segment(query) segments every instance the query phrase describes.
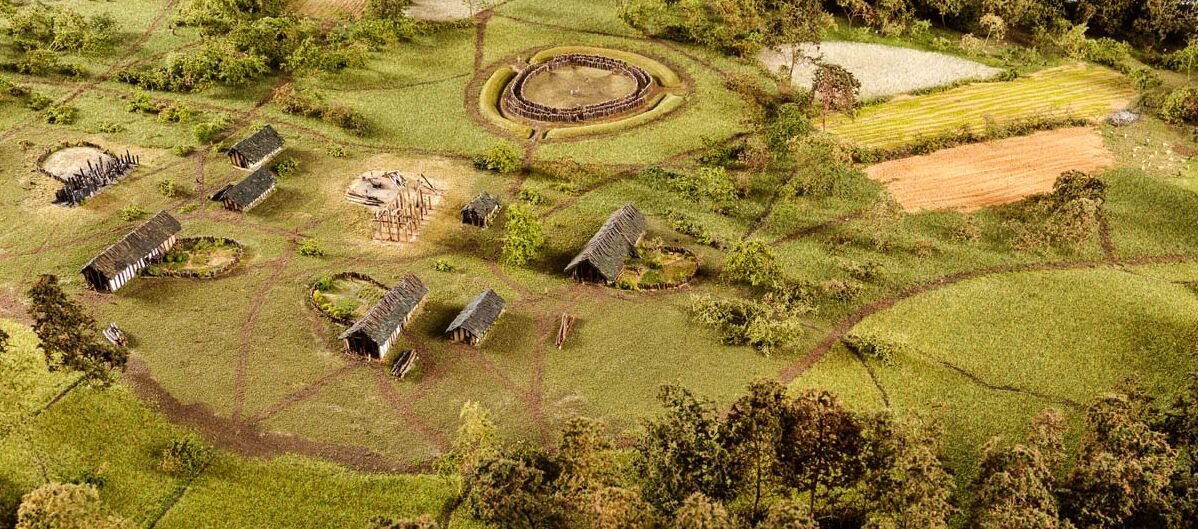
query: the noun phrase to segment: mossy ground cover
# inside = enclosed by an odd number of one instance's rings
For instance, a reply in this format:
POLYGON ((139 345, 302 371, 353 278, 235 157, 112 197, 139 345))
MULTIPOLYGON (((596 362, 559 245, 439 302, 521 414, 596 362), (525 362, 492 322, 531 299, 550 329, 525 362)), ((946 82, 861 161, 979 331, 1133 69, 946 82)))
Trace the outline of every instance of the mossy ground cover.
MULTIPOLYGON (((1097 236, 1072 248, 1023 253, 1009 248, 1001 211, 894 213, 875 206, 883 191, 869 182, 841 197, 774 196, 785 175, 739 172, 748 195, 722 213, 639 178, 639 169, 659 162, 690 171, 695 164, 677 156, 743 131, 747 103, 725 86, 725 76, 748 73, 770 84, 756 67, 686 45, 644 39, 623 27, 606 6, 580 1, 549 3, 518 0, 501 6, 484 31, 482 70, 474 70, 475 28, 445 29, 372 56, 367 67, 336 76, 304 76, 292 81, 366 114, 376 132, 357 138, 323 122, 284 114, 266 100, 279 79, 194 94, 152 93, 155 99, 182 100, 202 114, 188 123, 170 124, 124 110, 132 89, 105 79, 75 98, 79 121, 52 127, 18 104, 0 107, 0 123, 14 148, 0 149, 0 225, 0 301, 13 304, 37 273, 55 273, 92 308, 101 325, 114 320, 131 336, 134 358, 146 365, 154 381, 179 402, 253 432, 294 436, 324 445, 369 451, 400 469, 423 469, 449 446, 462 403, 476 400, 492 411, 505 438, 549 443, 556 426, 576 415, 602 416, 619 436, 634 435, 640 420, 657 412, 656 394, 661 383, 679 382, 726 405, 754 378, 794 373, 791 386, 835 389, 854 407, 938 415, 946 424, 952 469, 968 474, 967 459, 989 435, 1019 433, 1035 410, 1056 401, 979 386, 937 360, 943 358, 1002 382, 1008 362, 1028 389, 1081 402, 1125 373, 1139 373, 1161 389, 1182 369, 1184 328, 1176 316, 1195 303, 1176 282, 1194 280, 1194 264, 1096 266, 1091 270, 1003 273, 1002 268, 1106 259, 1097 236), (685 104, 667 118, 619 133, 571 141, 525 144, 533 171, 502 176, 473 169, 469 159, 505 139, 471 117, 470 84, 495 62, 529 49, 566 43, 625 49, 663 60, 691 82, 685 104), (689 318, 690 295, 758 296, 717 279, 726 254, 674 231, 669 213, 682 211, 731 244, 750 235, 773 245, 789 279, 853 285, 843 297, 824 301, 803 318, 804 336, 772 357, 730 344, 689 318), (182 235, 235 238, 246 250, 234 272, 211 281, 139 278, 113 296, 85 292, 78 268, 140 222, 120 220, 119 209, 171 210, 185 226, 182 235), (416 272, 432 293, 395 350, 418 350, 417 367, 403 382, 386 375, 385 367, 346 357, 336 337, 344 328, 319 316, 309 299, 318 279, 350 269, 388 284, 416 272), (561 270, 613 210, 631 201, 649 216, 650 236, 696 251, 703 263, 691 288, 652 294, 573 284, 561 270), (190 127, 219 113, 234 118, 233 140, 268 122, 280 129, 301 169, 281 180, 277 193, 247 215, 228 212, 206 196, 244 174, 229 166, 220 148, 204 146, 180 157, 170 149, 195 143, 190 127), (364 171, 383 169, 425 174, 446 187, 444 202, 413 244, 396 245, 371 242, 369 211, 344 200, 346 185, 364 171), (81 207, 68 210, 48 204, 58 184, 33 171, 42 147, 89 139, 117 152, 124 144, 145 152, 142 168, 81 207), (865 327, 905 333, 922 351, 889 364, 860 360, 839 345, 806 369, 795 369, 847 318, 873 303, 948 275, 993 269, 994 274, 908 300, 865 321, 865 327), (544 201, 528 206, 542 219, 548 246, 528 268, 497 265, 504 223, 483 230, 459 225, 456 209, 481 190, 492 191, 510 206, 521 189, 536 191, 544 201), (480 349, 450 344, 441 333, 469 298, 494 287, 510 304, 480 349), (1095 360, 1095 354, 1112 362, 1071 384, 1060 370, 1095 360), (563 311, 579 321, 561 351, 552 344, 563 311), (1159 333, 1145 340, 1117 318, 1130 314, 1159 333), (157 185, 168 177, 188 188, 179 199, 162 196, 157 185), (559 160, 576 160, 584 170, 558 173, 547 168, 559 160), (312 238, 325 255, 298 256, 296 247, 312 238), (1010 340, 989 343, 991 325, 1010 340), (975 225, 978 237, 960 235, 975 225)), ((222 452, 163 519, 158 527, 280 526, 358 526, 368 515, 437 513, 455 487, 429 475, 363 475, 298 456, 257 462, 222 452)), ((109 461, 111 490, 104 495, 121 514, 142 520, 179 484, 154 468, 157 450, 181 431, 119 386, 110 393, 75 392, 41 418, 38 444, 63 455, 64 472, 109 461), (114 431, 87 429, 97 416, 112 421, 114 431), (126 428, 139 434, 129 444, 110 441, 126 428)), ((1140 136, 1103 128, 1121 165, 1104 176, 1110 188, 1105 210, 1117 261, 1194 252, 1195 175, 1179 177, 1122 157, 1140 136)), ((20 493, 39 482, 26 453, 7 446, 0 454, 20 493)), ((146 57, 194 41, 194 34, 159 29, 131 56, 146 57)), ((66 98, 82 81, 12 76, 54 97, 66 98)), ((1018 83, 992 83, 1019 101, 1043 95, 1018 83)), ((901 122, 908 102, 896 101, 870 109, 901 122)), ((153 17, 138 16, 126 33, 144 33, 153 17)), ((145 2, 145 12, 162 12, 167 2, 145 2)), ((1071 90, 1093 89, 1084 75, 1071 90)), ((1112 75, 1088 66, 1085 75, 1112 75)))

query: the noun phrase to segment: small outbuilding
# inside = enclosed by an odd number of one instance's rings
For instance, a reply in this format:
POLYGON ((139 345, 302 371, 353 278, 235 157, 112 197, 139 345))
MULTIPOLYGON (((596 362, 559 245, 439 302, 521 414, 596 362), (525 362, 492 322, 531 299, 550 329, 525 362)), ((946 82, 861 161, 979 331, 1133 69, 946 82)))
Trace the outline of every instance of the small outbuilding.
POLYGON ((475 197, 461 209, 462 223, 482 227, 487 227, 492 221, 500 208, 500 203, 498 198, 485 191, 475 197))
POLYGON ((176 237, 181 228, 180 223, 164 210, 156 215, 90 261, 81 271, 89 286, 99 292, 114 292, 118 290, 148 265, 164 256, 176 243, 176 237))
POLYGON ((236 184, 228 186, 214 195, 212 199, 221 201, 227 209, 234 211, 247 212, 264 200, 275 191, 277 184, 277 176, 268 168, 263 167, 257 169, 245 178, 236 184))
POLYGON ((486 334, 502 314, 507 302, 493 290, 489 289, 475 296, 457 316, 446 330, 454 343, 467 343, 471 345, 478 346, 486 334))
POLYGON ((414 274, 408 274, 358 321, 341 335, 340 339, 344 340, 347 352, 378 359, 385 356, 395 340, 422 305, 428 293, 427 287, 414 274))
POLYGON ((579 281, 612 283, 616 281, 624 265, 625 259, 638 255, 637 248, 646 233, 647 221, 643 214, 631 204, 627 204, 612 214, 576 257, 566 266, 565 271, 579 281))
POLYGON ((262 166, 284 149, 284 140, 269 123, 250 136, 241 140, 227 151, 230 160, 233 165, 240 168, 252 170, 262 166))

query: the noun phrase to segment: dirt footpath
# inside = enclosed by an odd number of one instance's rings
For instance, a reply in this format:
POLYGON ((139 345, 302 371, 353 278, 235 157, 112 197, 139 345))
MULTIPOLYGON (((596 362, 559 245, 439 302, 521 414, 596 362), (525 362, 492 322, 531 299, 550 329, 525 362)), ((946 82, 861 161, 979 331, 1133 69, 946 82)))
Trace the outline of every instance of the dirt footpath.
POLYGON ((1026 196, 1051 190, 1055 179, 1063 172, 1071 170, 1090 172, 1101 170, 1113 164, 1114 160, 1097 131, 1086 126, 1037 133, 1033 135, 947 149, 931 154, 877 164, 866 169, 866 175, 882 183, 907 211, 946 209, 968 211, 1016 201, 1026 196))

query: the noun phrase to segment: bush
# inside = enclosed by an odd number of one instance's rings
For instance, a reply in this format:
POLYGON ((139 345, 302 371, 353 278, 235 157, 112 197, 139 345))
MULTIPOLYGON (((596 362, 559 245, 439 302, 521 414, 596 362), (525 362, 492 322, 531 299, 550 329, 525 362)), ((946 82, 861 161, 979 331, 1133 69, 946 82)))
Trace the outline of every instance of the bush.
POLYGON ((30 92, 28 99, 27 106, 33 110, 43 110, 49 108, 53 103, 53 99, 36 92, 30 92))
POLYGON ((1198 87, 1178 88, 1170 93, 1161 106, 1160 115, 1165 121, 1176 124, 1180 124, 1184 122, 1198 122, 1198 87))
POLYGON ((534 206, 541 205, 548 203, 548 198, 543 195, 539 192, 533 189, 526 189, 528 188, 520 190, 516 198, 521 201, 534 206))
POLYGON ((1151 69, 1144 67, 1139 67, 1130 71, 1127 75, 1135 87, 1142 92, 1147 91, 1160 86, 1162 83, 1160 76, 1151 69))
POLYGON ((494 171, 503 174, 513 173, 520 170, 523 164, 521 151, 516 146, 506 142, 502 142, 493 146, 488 153, 476 159, 474 162, 475 167, 484 170, 494 171))
POLYGON ((54 483, 44 485, 24 495, 17 511, 17 521, 14 529, 122 529, 133 527, 130 523, 118 517, 106 514, 97 489, 93 484, 54 483))
POLYGON ((77 114, 77 108, 67 105, 54 105, 45 110, 43 116, 47 124, 71 124, 76 120, 77 114))
POLYGON ((342 146, 338 145, 334 145, 327 148, 326 152, 330 157, 337 158, 344 158, 348 156, 348 151, 342 146))
POLYGON ((302 256, 313 257, 322 257, 326 254, 316 239, 305 239, 297 248, 297 253, 302 256))
POLYGON ((887 365, 895 365, 895 360, 902 355, 910 353, 912 348, 905 337, 897 335, 852 332, 842 340, 850 350, 866 358, 871 358, 882 362, 887 365))
POLYGON ((45 75, 60 69, 62 65, 59 57, 57 53, 48 49, 34 49, 24 53, 20 59, 15 65, 15 69, 20 73, 37 76, 45 75))
POLYGON ((753 286, 771 286, 780 282, 782 278, 782 270, 777 258, 776 252, 771 247, 760 241, 742 241, 737 244, 726 261, 721 275, 725 280, 746 283, 753 286))
POLYGON ((202 145, 210 144, 220 140, 224 133, 234 122, 233 118, 225 114, 219 114, 206 122, 197 124, 193 128, 193 133, 198 143, 202 145))
POLYGON ((121 132, 125 130, 124 126, 118 123, 108 121, 104 121, 99 124, 98 128, 99 132, 106 133, 117 133, 121 132))
POLYGON ((732 175, 724 167, 716 167, 701 167, 696 171, 689 173, 680 173, 671 171, 658 167, 651 167, 644 170, 641 176, 653 184, 658 185, 691 199, 697 199, 706 198, 721 206, 731 204, 739 195, 732 175))
POLYGON ((699 323, 715 327, 720 331, 724 343, 732 345, 749 345, 764 354, 769 355, 802 335, 802 326, 797 320, 767 304, 751 300, 739 299, 721 299, 709 296, 692 296, 691 314, 699 323))
POLYGON ((168 198, 177 198, 183 194, 182 188, 172 179, 165 179, 159 182, 158 187, 159 192, 164 196, 168 198))
POLYGON ((157 120, 162 123, 180 123, 189 120, 192 115, 192 110, 182 102, 177 101, 165 106, 159 111, 157 120))
POLYGON ((128 112, 143 113, 157 113, 161 110, 161 105, 153 101, 149 95, 143 92, 138 91, 131 97, 127 106, 128 112))
POLYGON ((1124 63, 1131 58, 1131 46, 1124 42, 1119 41, 1106 37, 1092 40, 1087 39, 1081 50, 1084 59, 1120 70, 1125 68, 1124 63))
POLYGON ((279 178, 286 178, 297 172, 300 166, 299 160, 293 157, 288 157, 283 159, 274 165, 274 170, 279 178))
POLYGON ((360 301, 350 298, 342 298, 330 306, 326 306, 326 310, 335 318, 340 319, 350 319, 361 305, 360 301))
POLYGON ((319 279, 315 285, 315 289, 319 292, 328 292, 334 288, 335 281, 332 276, 324 276, 319 279))
POLYGON ((119 217, 124 221, 128 222, 136 220, 144 216, 146 212, 144 209, 137 205, 130 205, 120 210, 119 217))
POLYGON ((442 258, 439 258, 434 261, 432 268, 436 271, 441 272, 455 272, 457 269, 457 267, 448 261, 442 258))
POLYGON ((505 233, 500 261, 509 265, 523 266, 539 257, 541 249, 544 245, 544 237, 543 230, 537 218, 525 206, 518 204, 507 207, 505 233))
POLYGON ((672 228, 679 233, 692 237, 698 242, 721 250, 727 246, 727 242, 718 236, 713 234, 704 226, 698 222, 682 213, 672 210, 667 213, 667 219, 672 221, 672 228))
POLYGON ((185 157, 191 155, 195 151, 195 147, 191 145, 177 145, 172 148, 172 153, 179 157, 185 157))
POLYGON ((174 439, 169 446, 163 449, 161 453, 160 468, 165 473, 187 476, 192 476, 199 472, 208 460, 209 448, 202 443, 198 438, 192 435, 187 435, 182 437, 174 439))
POLYGON ((370 126, 365 116, 342 105, 331 105, 325 102, 323 96, 317 92, 308 90, 298 90, 288 83, 281 86, 274 91, 271 101, 279 105, 284 112, 291 114, 320 119, 324 121, 337 126, 359 136, 366 136, 370 131, 370 126))

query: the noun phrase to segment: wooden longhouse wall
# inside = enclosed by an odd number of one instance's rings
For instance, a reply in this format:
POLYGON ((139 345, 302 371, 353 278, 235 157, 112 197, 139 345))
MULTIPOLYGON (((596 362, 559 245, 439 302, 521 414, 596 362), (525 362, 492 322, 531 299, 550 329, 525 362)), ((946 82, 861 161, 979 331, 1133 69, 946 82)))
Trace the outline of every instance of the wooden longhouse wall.
POLYGON ((181 224, 164 210, 117 242, 87 264, 81 271, 89 286, 98 291, 105 292, 116 292, 146 267, 166 254, 177 243, 177 234, 181 229, 181 224))

